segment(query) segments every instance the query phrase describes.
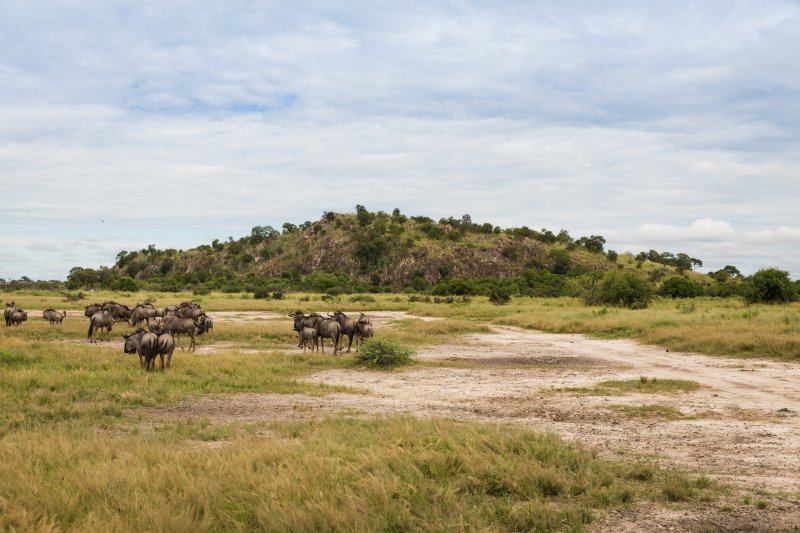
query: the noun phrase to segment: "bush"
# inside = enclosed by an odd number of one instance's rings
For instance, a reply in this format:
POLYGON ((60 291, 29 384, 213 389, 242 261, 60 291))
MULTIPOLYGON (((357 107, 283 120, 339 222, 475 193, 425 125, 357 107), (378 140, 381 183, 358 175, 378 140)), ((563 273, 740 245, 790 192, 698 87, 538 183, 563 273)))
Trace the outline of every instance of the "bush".
POLYGON ((122 277, 118 279, 111 285, 111 289, 115 291, 134 292, 138 290, 138 286, 135 280, 129 277, 122 277))
POLYGON ((690 298, 702 296, 704 292, 702 285, 682 276, 674 276, 665 280, 662 284, 659 293, 662 296, 674 298, 690 298))
POLYGON ((72 302, 80 301, 85 298, 85 294, 81 291, 73 292, 67 292, 62 293, 64 297, 63 301, 72 302))
POLYGON ((509 288, 500 286, 492 290, 489 296, 489 301, 494 304, 498 305, 502 305, 510 303, 511 298, 511 292, 509 288))
POLYGON ((270 299, 271 295, 269 290, 265 288, 257 288, 257 289, 253 291, 253 297, 256 299, 270 299))
POLYGON ((761 269, 747 280, 747 287, 745 293, 746 300, 751 303, 760 302, 772 303, 779 302, 791 302, 797 297, 795 285, 790 280, 788 272, 775 268, 761 269))
POLYGON ((654 287, 645 279, 633 272, 617 270, 613 270, 606 273, 597 285, 595 300, 586 303, 593 304, 602 304, 637 309, 646 307, 654 295, 654 287))
POLYGON ((366 294, 356 294, 349 298, 351 302, 372 303, 376 302, 376 300, 373 296, 366 294))
POLYGON ((280 290, 277 290, 272 292, 272 299, 276 300, 280 300, 284 299, 285 295, 284 291, 280 290))
POLYGON ((413 349, 404 345, 397 341, 389 338, 374 337, 367 340, 355 358, 358 363, 370 366, 387 367, 404 365, 411 363, 411 356, 415 354, 413 349))

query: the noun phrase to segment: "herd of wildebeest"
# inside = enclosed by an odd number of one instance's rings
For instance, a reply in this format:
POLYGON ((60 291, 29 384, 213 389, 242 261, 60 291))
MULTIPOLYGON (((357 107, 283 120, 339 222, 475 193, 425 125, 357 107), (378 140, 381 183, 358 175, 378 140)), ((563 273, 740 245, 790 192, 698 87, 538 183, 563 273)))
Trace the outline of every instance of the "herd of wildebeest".
MULTIPOLYGON (((88 339, 90 343, 97 343, 97 333, 104 329, 108 341, 115 322, 126 321, 131 328, 146 323, 147 329, 140 328, 130 334, 122 335, 125 341, 124 352, 128 354, 138 354, 142 368, 149 371, 154 369, 156 357, 160 357, 160 369, 169 368, 177 339, 180 344, 180 335, 187 335, 190 339, 189 351, 195 351, 195 335, 202 336, 212 333, 214 326, 212 319, 208 317, 199 304, 192 302, 185 302, 160 309, 149 303, 139 303, 134 308, 112 301, 107 301, 100 304, 86 305, 84 314, 89 320, 88 339)), ((339 311, 323 316, 317 313, 305 314, 299 310, 289 315, 294 320, 293 328, 298 334, 298 347, 307 350, 324 352, 324 339, 331 339, 335 356, 344 349, 344 338, 348 337, 347 351, 349 353, 355 339, 357 352, 360 344, 373 335, 372 321, 363 312, 356 320, 339 311)), ((19 326, 29 318, 27 312, 16 307, 14 301, 5 303, 4 317, 6 326, 19 326)), ((68 312, 46 309, 42 316, 50 325, 61 324, 68 312)))

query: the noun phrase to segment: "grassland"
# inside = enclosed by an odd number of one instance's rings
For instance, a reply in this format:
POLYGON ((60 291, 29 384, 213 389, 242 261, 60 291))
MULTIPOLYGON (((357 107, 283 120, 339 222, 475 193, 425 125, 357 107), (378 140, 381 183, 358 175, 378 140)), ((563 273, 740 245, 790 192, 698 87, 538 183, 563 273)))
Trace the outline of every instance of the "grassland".
MULTIPOLYGON (((715 489, 693 475, 599 457, 593 449, 563 442, 556 436, 507 425, 469 423, 398 416, 355 417, 345 414, 303 421, 223 422, 200 418, 155 418, 150 409, 208 395, 247 393, 290 393, 322 396, 335 392, 362 393, 356 389, 310 383, 300 378, 317 371, 353 366, 352 358, 298 354, 287 319, 227 323, 214 333, 218 350, 200 355, 177 351, 170 371, 147 374, 139 370, 137 360, 122 353, 118 335, 129 328, 116 326, 110 343, 86 344, 86 318, 71 312, 62 326, 51 327, 33 313, 21 328, 0 328, 0 510, 0 530, 242 530, 297 531, 504 530, 582 530, 600 510, 645 500, 661 502, 713 498, 715 489)), ((403 320, 387 335, 412 345, 454 341, 456 335, 487 331, 481 320, 505 323, 516 316, 564 303, 563 313, 586 312, 570 301, 522 301, 501 308, 479 300, 467 305, 409 304, 405 297, 380 296, 373 302, 302 300, 265 301, 213 294, 203 299, 205 309, 221 311, 263 310, 283 314, 295 309, 370 308, 451 317, 440 321, 403 320)), ((69 304, 50 294, 1 295, 27 309, 78 308, 89 301, 69 304)), ((92 300, 114 299, 134 304, 139 295, 93 294, 92 300)), ((155 295, 159 305, 191 298, 187 295, 155 295)))
MULTIPOLYGON (((476 297, 466 304, 409 303, 407 295, 369 295, 375 301, 361 302, 358 296, 342 296, 324 301, 320 295, 293 294, 282 300, 255 300, 250 294, 232 295, 214 293, 197 298, 206 308, 223 311, 267 311, 284 314, 294 310, 357 309, 404 311, 420 316, 432 316, 502 325, 508 325, 559 333, 582 333, 604 338, 628 338, 678 351, 691 351, 705 354, 795 360, 800 359, 800 302, 786 305, 746 305, 742 300, 701 298, 685 300, 660 299, 644 310, 588 307, 572 298, 514 298, 510 304, 500 306, 489 303, 485 298, 476 297)), ((130 304, 149 295, 160 304, 192 299, 192 294, 142 293, 127 295, 95 292, 82 302, 65 303, 60 295, 46 292, 0 294, 4 300, 15 299, 19 306, 32 309, 80 307, 94 301, 113 298, 130 304)))

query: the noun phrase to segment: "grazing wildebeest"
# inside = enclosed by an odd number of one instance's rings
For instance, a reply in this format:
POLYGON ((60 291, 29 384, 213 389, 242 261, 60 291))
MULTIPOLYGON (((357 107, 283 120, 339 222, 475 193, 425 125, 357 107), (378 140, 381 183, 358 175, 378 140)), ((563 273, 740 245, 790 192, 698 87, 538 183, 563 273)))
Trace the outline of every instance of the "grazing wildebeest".
POLYGON ((138 354, 140 361, 140 366, 148 371, 151 370, 156 356, 159 352, 159 347, 158 342, 159 336, 153 333, 146 332, 140 330, 128 335, 123 335, 125 341, 124 352, 130 354, 134 353, 138 354))
POLYGON ((158 353, 161 359, 161 368, 164 369, 164 358, 166 355, 166 368, 170 368, 171 360, 175 347, 175 341, 173 335, 170 333, 161 333, 158 337, 158 353))
POLYGON ((87 336, 91 342, 96 342, 95 337, 98 329, 106 329, 107 337, 110 335, 114 321, 112 314, 108 311, 99 311, 92 315, 90 319, 90 325, 87 336))
POLYGON ((314 351, 318 351, 318 335, 317 330, 311 327, 304 327, 299 331, 300 343, 303 348, 303 352, 305 353, 307 347, 314 351))
POLYGON ((27 312, 20 309, 18 309, 10 316, 10 324, 19 326, 23 322, 27 320, 27 312))
POLYGON ((165 307, 163 311, 163 316, 175 315, 177 311, 177 306, 173 305, 168 305, 170 306, 165 307))
POLYGON ((133 327, 142 322, 154 317, 163 316, 163 313, 151 305, 145 305, 139 304, 134 309, 131 314, 130 318, 128 322, 131 327, 133 327))
MULTIPOLYGON (((347 317, 343 312, 336 310, 333 315, 329 315, 329 318, 331 318, 340 324, 342 335, 341 341, 343 345, 343 338, 346 334, 349 339, 347 353, 349 353, 352 345, 354 335, 356 334, 357 326, 357 320, 347 317)), ((340 346, 340 351, 344 347, 340 346)))
POLYGON ((213 320, 204 315, 197 320, 202 319, 202 324, 203 328, 200 332, 200 336, 204 338, 206 333, 211 333, 214 327, 213 320))
POLYGON ((126 306, 122 304, 112 301, 103 302, 102 309, 110 312, 114 320, 117 321, 129 320, 132 314, 133 310, 126 306))
POLYGON ((341 326, 334 320, 326 318, 316 313, 312 313, 306 317, 300 310, 291 316, 295 318, 294 328, 299 334, 303 327, 311 327, 317 331, 318 339, 322 347, 322 351, 324 354, 324 338, 331 338, 334 348, 334 356, 339 352, 341 341, 341 326))
POLYGON ((195 346, 195 330, 202 330, 202 323, 197 320, 189 318, 180 318, 176 316, 167 316, 162 320, 161 327, 161 331, 165 333, 172 333, 178 338, 178 342, 182 350, 184 349, 180 343, 180 339, 179 335, 186 334, 190 336, 190 350, 194 352, 195 346))
POLYGON ((91 304, 85 307, 85 313, 84 313, 87 318, 91 318, 94 314, 103 310, 103 304, 91 304))
POLYGON ((6 327, 11 325, 11 317, 17 310, 15 307, 15 301, 6 302, 6 306, 4 312, 4 318, 6 327))
POLYGON ((67 314, 67 311, 59 312, 51 308, 43 312, 43 318, 48 321, 50 325, 57 324, 55 323, 61 324, 64 318, 67 314))

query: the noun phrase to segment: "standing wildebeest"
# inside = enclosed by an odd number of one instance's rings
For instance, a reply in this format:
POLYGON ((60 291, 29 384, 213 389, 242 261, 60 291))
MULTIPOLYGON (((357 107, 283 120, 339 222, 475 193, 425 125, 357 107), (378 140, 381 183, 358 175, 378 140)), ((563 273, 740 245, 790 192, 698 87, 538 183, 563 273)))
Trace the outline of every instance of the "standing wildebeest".
POLYGON ((87 318, 91 318, 94 314, 103 310, 103 304, 98 304, 94 303, 96 304, 91 304, 85 307, 85 313, 84 313, 87 318))
POLYGON ((6 302, 6 306, 4 312, 4 318, 6 327, 11 325, 11 317, 17 310, 15 307, 15 301, 6 302))
POLYGON ((156 317, 163 316, 163 312, 150 305, 139 304, 134 309, 131 314, 128 324, 133 327, 142 322, 151 318, 156 317))
POLYGON ((213 320, 204 315, 198 319, 199 322, 202 318, 202 329, 199 334, 205 339, 205 333, 211 333, 214 327, 213 320))
POLYGON ((90 317, 90 325, 87 336, 91 342, 96 342, 95 337, 98 329, 106 329, 107 337, 110 335, 114 321, 112 314, 108 311, 99 311, 90 317))
POLYGON ((161 329, 161 324, 163 319, 160 317, 152 317, 147 319, 147 324, 149 332, 159 333, 161 329))
POLYGON ((179 307, 176 312, 176 316, 180 318, 188 318, 197 319, 201 316, 205 315, 204 311, 198 306, 194 307, 194 306, 190 307, 189 306, 185 307, 179 307))
MULTIPOLYGON (((294 317, 294 329, 300 333, 303 327, 309 327, 315 329, 322 347, 322 351, 324 354, 324 338, 331 338, 334 348, 334 355, 337 354, 340 348, 342 331, 339 323, 331 319, 327 319, 316 313, 306 316, 300 311, 290 316, 294 317)), ((300 341, 302 344, 302 337, 300 341)))
POLYGON ((61 312, 55 311, 53 308, 43 311, 43 318, 48 321, 51 326, 57 323, 61 324, 67 313, 66 311, 61 312))
POLYGON ((356 339, 356 349, 358 352, 359 345, 363 345, 364 341, 374 335, 373 327, 371 323, 367 321, 363 322, 359 321, 357 324, 356 339))
POLYGON ((166 316, 161 323, 161 331, 165 333, 171 333, 178 337, 178 341, 183 351, 184 347, 180 343, 180 334, 187 334, 190 338, 190 351, 195 351, 195 329, 202 331, 203 327, 202 323, 197 320, 190 318, 180 318, 176 316, 166 316))
POLYGON ((170 368, 171 360, 175 347, 175 341, 173 335, 170 333, 161 333, 158 337, 158 353, 161 358, 161 368, 164 369, 164 356, 166 356, 166 368, 170 368))
POLYGON ((23 322, 27 320, 27 312, 20 309, 18 309, 10 316, 10 324, 19 326, 23 322))
POLYGON ((153 333, 144 332, 142 329, 132 334, 123 336, 125 340, 124 352, 130 354, 137 353, 140 360, 140 366, 149 371, 153 365, 155 358, 159 351, 159 347, 158 342, 159 336, 153 333))
MULTIPOLYGON (((343 336, 346 335, 349 339, 347 353, 349 353, 353 342, 353 338, 357 331, 357 320, 347 317, 343 312, 336 310, 333 315, 328 316, 339 323, 341 327, 342 337, 341 341, 343 345, 343 336)), ((340 346, 340 350, 344 347, 340 346)))
POLYGON ((103 303, 102 310, 110 312, 114 320, 117 321, 130 320, 133 310, 126 306, 118 303, 113 301, 108 301, 103 303))
POLYGON ((314 351, 318 351, 318 335, 317 330, 311 327, 303 327, 299 332, 300 344, 302 345, 304 354, 306 352, 306 348, 310 348, 312 352, 314 351))
POLYGON ((177 311, 177 306, 175 305, 170 305, 166 307, 165 307, 163 311, 163 316, 175 315, 177 311))

